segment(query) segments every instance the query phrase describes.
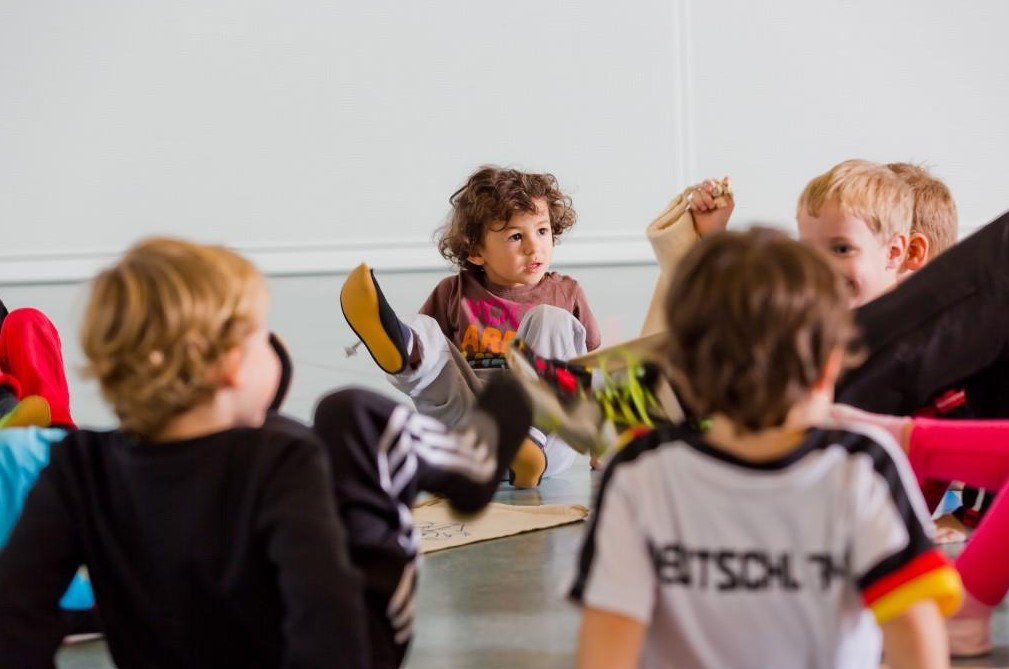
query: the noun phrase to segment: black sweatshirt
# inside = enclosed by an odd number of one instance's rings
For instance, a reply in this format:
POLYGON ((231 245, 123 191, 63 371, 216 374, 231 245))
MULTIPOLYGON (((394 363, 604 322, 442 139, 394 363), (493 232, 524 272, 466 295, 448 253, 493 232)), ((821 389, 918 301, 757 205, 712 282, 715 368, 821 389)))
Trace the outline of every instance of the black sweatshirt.
POLYGON ((349 561, 344 530, 338 518, 324 451, 311 437, 288 428, 268 427, 257 429, 235 429, 184 441, 165 443, 143 442, 121 432, 78 431, 52 447, 49 466, 42 471, 6 548, 0 554, 0 668, 51 667, 63 630, 56 604, 80 563, 88 567, 113 659, 120 669, 212 667, 367 667, 368 647, 361 579, 349 561))

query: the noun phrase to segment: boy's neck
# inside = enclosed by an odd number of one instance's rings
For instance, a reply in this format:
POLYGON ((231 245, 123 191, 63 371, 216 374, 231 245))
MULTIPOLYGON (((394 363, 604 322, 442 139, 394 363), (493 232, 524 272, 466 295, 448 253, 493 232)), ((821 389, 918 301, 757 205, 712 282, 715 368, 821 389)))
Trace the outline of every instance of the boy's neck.
POLYGON ((521 292, 534 289, 542 282, 546 275, 546 271, 535 283, 529 284, 522 284, 504 285, 494 282, 486 272, 482 272, 481 277, 484 287, 496 293, 521 292))
POLYGON ((741 460, 752 463, 772 462, 788 455, 801 443, 806 431, 805 427, 786 425, 766 429, 756 432, 740 433, 730 419, 721 415, 712 416, 710 428, 705 432, 705 441, 716 448, 741 460))
POLYGON ((218 395, 209 402, 201 404, 175 417, 166 423, 164 427, 155 434, 150 436, 151 441, 167 442, 188 440, 224 431, 236 427, 233 413, 226 408, 218 395))
POLYGON ((725 415, 716 413, 711 418, 711 426, 705 433, 705 440, 712 446, 741 460, 752 463, 761 463, 772 462, 786 456, 795 450, 803 441, 807 430, 824 422, 832 397, 832 386, 830 393, 813 392, 806 401, 793 406, 782 425, 768 428, 755 432, 747 432, 742 430, 725 415))

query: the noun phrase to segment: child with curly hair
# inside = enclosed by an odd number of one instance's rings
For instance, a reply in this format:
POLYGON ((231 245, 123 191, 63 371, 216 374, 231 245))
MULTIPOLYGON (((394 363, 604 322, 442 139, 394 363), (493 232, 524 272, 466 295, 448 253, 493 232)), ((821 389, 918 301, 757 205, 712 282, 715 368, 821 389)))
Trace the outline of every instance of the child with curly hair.
MULTIPOLYGON (((440 231, 438 250, 460 271, 438 283, 417 314, 400 318, 387 303, 370 268, 362 264, 349 275, 341 290, 341 305, 347 321, 395 387, 413 399, 419 411, 454 426, 472 408, 476 389, 504 367, 504 354, 508 343, 518 336, 548 357, 566 359, 598 348, 600 340, 599 330, 582 288, 574 278, 549 270, 554 245, 577 220, 569 198, 561 192, 553 175, 528 173, 488 165, 477 170, 450 199, 452 209, 448 222, 440 231)), ((544 476, 554 475, 569 467, 577 455, 561 441, 533 429, 510 470, 510 481, 517 487, 535 487, 544 476)))

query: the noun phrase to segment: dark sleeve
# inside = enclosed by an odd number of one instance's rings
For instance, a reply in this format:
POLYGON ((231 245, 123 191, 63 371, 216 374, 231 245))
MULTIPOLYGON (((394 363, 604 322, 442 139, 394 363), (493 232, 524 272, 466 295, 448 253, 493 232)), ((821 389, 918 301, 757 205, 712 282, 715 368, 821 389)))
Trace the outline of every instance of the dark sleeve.
POLYGON ((268 478, 262 500, 260 526, 265 536, 268 558, 276 566, 284 612, 283 634, 285 642, 284 667, 313 668, 332 667, 336 663, 350 669, 365 669, 370 661, 362 581, 349 559, 346 534, 337 514, 327 463, 320 445, 306 439, 291 441, 268 478))
POLYGON ((575 295, 574 306, 572 313, 586 329, 586 346, 588 351, 592 351, 598 348, 601 342, 601 337, 598 325, 594 316, 589 306, 587 298, 580 284, 575 284, 575 295))
POLYGON ((54 667, 54 656, 65 632, 58 603, 82 561, 82 553, 64 487, 61 472, 65 464, 60 457, 58 447, 53 447, 51 463, 42 472, 26 499, 23 510, 6 546, 0 553, 0 668, 34 669, 54 667))

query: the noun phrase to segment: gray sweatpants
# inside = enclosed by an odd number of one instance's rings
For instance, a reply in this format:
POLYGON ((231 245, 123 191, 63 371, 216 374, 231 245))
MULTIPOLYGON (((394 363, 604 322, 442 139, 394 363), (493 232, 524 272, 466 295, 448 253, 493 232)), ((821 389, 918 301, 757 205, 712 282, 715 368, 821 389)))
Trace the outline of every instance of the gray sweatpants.
MULTIPOLYGON (((449 426, 455 426, 469 413, 475 401, 475 395, 492 374, 508 373, 501 369, 473 370, 451 340, 447 339, 434 319, 425 315, 416 314, 401 318, 412 330, 421 355, 421 362, 416 369, 408 368, 396 375, 387 375, 392 385, 409 396, 419 412, 436 418, 449 426)), ((583 355, 587 352, 585 328, 572 314, 560 308, 548 305, 538 305, 528 311, 520 322, 516 336, 526 341, 537 354, 549 358, 565 360, 583 355)), ((557 437, 549 435, 545 447, 548 463, 544 476, 556 475, 569 468, 578 454, 557 437)))

